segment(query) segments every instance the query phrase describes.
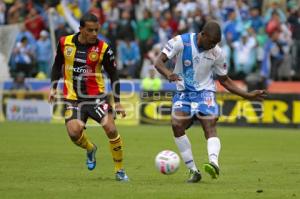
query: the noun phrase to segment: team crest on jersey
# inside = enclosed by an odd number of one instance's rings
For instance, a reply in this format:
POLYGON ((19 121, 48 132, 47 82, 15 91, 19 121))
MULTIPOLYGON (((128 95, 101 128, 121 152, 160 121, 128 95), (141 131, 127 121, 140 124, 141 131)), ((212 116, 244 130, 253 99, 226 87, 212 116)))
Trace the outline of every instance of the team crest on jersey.
POLYGON ((88 55, 89 59, 92 61, 97 61, 98 59, 98 53, 94 52, 90 52, 88 55))
POLYGON ((190 60, 184 60, 184 66, 190 66, 192 64, 190 60))
POLYGON ((204 105, 205 103, 208 107, 213 106, 214 106, 214 101, 212 97, 205 97, 204 101, 204 105))
POLYGON ((65 52, 66 56, 71 56, 73 51, 73 48, 71 47, 66 47, 65 52))

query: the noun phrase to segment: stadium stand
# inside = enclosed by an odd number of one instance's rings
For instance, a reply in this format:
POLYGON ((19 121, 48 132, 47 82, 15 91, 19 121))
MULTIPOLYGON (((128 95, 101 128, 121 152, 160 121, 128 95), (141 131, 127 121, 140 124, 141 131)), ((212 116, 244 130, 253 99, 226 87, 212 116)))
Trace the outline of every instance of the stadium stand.
MULTIPOLYGON (((271 92, 276 87, 282 85, 273 82, 282 81, 287 82, 300 80, 300 44, 299 31, 300 27, 299 20, 300 15, 299 6, 299 0, 271 0, 267 1, 249 0, 226 0, 219 4, 217 0, 210 1, 206 0, 159 0, 149 1, 127 0, 116 1, 106 0, 102 1, 96 0, 66 0, 58 1, 15 0, 11 1, 0 1, 0 25, 1 41, 6 40, 6 45, 1 45, 1 53, 3 58, 8 65, 3 64, 0 71, 10 71, 1 73, 3 79, 7 79, 8 76, 12 77, 20 71, 25 73, 27 78, 48 79, 56 43, 59 37, 78 31, 78 19, 86 12, 92 12, 99 18, 101 29, 98 37, 106 40, 117 53, 119 62, 119 69, 124 72, 121 78, 141 79, 149 74, 143 74, 153 63, 153 52, 158 46, 162 47, 172 36, 186 32, 199 32, 207 20, 214 19, 219 21, 223 29, 223 40, 220 44, 226 53, 228 65, 230 66, 230 75, 233 79, 241 81, 248 86, 247 77, 252 75, 263 81, 262 86, 269 87, 271 92), (137 60, 133 70, 126 70, 127 66, 124 62, 124 55, 120 50, 126 41, 135 44, 135 53, 130 54, 130 59, 137 60), (8 39, 10 35, 5 33, 6 28, 14 26, 13 33, 17 34, 16 40, 8 39), (22 38, 27 40, 25 44, 21 42, 22 38)), ((169 62, 169 67, 173 68, 173 63, 169 62)))

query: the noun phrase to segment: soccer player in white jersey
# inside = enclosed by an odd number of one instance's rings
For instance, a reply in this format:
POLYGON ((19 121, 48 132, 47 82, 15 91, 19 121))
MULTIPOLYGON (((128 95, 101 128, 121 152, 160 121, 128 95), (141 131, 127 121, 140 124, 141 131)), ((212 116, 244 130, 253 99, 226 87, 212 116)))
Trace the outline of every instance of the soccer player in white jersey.
POLYGON ((178 148, 182 158, 190 172, 190 176, 187 182, 194 183, 201 180, 201 175, 196 165, 193 157, 191 145, 189 139, 185 133, 185 130, 190 127, 195 119, 199 120, 204 131, 207 142, 207 149, 209 162, 204 165, 204 170, 213 178, 219 177, 219 167, 218 158, 221 147, 220 140, 217 136, 216 127, 216 123, 218 119, 219 112, 215 97, 216 87, 213 77, 214 75, 227 90, 244 98, 250 100, 263 100, 266 96, 266 90, 256 90, 251 92, 247 92, 240 89, 235 84, 227 75, 227 68, 221 48, 217 45, 221 39, 221 29, 219 24, 214 21, 209 21, 204 27, 202 32, 198 33, 189 33, 177 36, 169 40, 158 57, 155 63, 156 69, 170 81, 176 82, 177 92, 173 98, 172 109, 172 126, 175 142, 178 148), (165 62, 176 56, 176 63, 174 71, 171 71, 165 67, 165 62))

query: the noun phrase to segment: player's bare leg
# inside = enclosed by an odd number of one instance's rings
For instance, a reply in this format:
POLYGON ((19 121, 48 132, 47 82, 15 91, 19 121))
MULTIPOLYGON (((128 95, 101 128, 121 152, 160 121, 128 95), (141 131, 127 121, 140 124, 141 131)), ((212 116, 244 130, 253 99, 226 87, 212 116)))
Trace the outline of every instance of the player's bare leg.
POLYGON ((219 154, 221 147, 220 140, 217 136, 216 127, 217 118, 209 116, 210 117, 201 117, 200 121, 204 130, 206 139, 207 139, 207 147, 209 163, 204 164, 204 169, 212 178, 216 179, 219 175, 219 167, 218 160, 219 154))
POLYGON ((116 180, 121 181, 129 181, 129 179, 124 170, 123 165, 123 146, 121 138, 117 131, 116 127, 112 113, 108 113, 103 119, 101 123, 104 130, 106 134, 109 139, 111 152, 115 166, 115 170, 116 180))
POLYGON ((195 164, 192 152, 191 144, 189 140, 189 139, 185 133, 185 129, 191 124, 192 120, 193 119, 184 112, 177 111, 172 113, 172 126, 175 142, 177 146, 181 156, 185 164, 189 170, 190 172, 190 176, 187 182, 191 183, 195 183, 201 180, 201 175, 195 164))
POLYGON ((74 143, 78 146, 87 150, 87 162, 86 160, 87 167, 89 170, 93 170, 96 166, 96 160, 95 156, 97 149, 96 145, 91 142, 89 140, 84 132, 84 128, 85 124, 80 120, 76 119, 69 120, 66 124, 67 131, 69 136, 73 142, 74 143))

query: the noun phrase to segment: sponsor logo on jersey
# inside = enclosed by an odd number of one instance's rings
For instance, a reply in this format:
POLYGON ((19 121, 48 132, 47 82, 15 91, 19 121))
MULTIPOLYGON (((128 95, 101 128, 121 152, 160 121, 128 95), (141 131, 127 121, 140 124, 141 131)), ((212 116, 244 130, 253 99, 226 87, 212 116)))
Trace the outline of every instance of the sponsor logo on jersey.
POLYGON ((204 56, 204 58, 208 60, 212 60, 213 62, 213 59, 209 57, 204 56))
POLYGON ((192 63, 190 60, 184 60, 184 66, 190 66, 192 63))
POLYGON ((84 63, 85 65, 86 61, 86 60, 78 58, 74 58, 74 61, 81 63, 84 63))
POLYGON ((82 54, 86 54, 86 52, 85 51, 81 51, 77 50, 77 53, 82 54))
POLYGON ((205 97, 204 100, 204 104, 205 104, 209 107, 214 105, 214 101, 212 97, 205 97))
POLYGON ((74 72, 82 74, 87 73, 91 73, 93 72, 92 69, 88 68, 90 67, 86 65, 78 67, 69 66, 66 66, 67 71, 68 70, 72 70, 74 72))

